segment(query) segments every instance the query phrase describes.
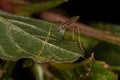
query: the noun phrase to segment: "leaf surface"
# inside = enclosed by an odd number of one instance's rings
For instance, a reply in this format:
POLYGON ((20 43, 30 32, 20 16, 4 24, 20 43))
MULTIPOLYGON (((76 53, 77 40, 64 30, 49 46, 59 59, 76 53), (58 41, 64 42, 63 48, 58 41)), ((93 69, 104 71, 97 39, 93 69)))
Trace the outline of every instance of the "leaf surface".
POLYGON ((33 19, 24 17, 11 15, 6 13, 1 13, 0 15, 3 17, 0 17, 0 58, 7 60, 13 60, 15 61, 21 58, 31 58, 37 62, 46 62, 50 61, 61 62, 72 62, 78 59, 83 54, 78 54, 82 52, 77 44, 73 42, 69 42, 65 41, 62 39, 62 35, 55 30, 57 29, 56 26, 58 26, 54 23, 46 22, 47 21, 37 20, 33 19), (8 19, 1 18, 4 17, 8 19), (48 39, 48 40, 45 39, 49 38, 48 39))
POLYGON ((82 62, 78 63, 68 64, 59 64, 59 65, 56 63, 51 63, 52 66, 51 69, 52 67, 55 68, 50 70, 56 77, 61 79, 62 80, 118 80, 118 78, 116 74, 114 73, 109 65, 102 61, 98 61, 91 57, 87 59, 82 62))

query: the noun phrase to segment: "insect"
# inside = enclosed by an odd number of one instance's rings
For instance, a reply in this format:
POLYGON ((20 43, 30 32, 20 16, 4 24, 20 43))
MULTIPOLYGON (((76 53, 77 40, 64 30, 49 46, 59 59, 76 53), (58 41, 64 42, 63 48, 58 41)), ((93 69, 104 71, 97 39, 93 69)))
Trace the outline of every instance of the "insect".
POLYGON ((71 18, 67 21, 62 23, 58 26, 57 32, 58 31, 59 31, 64 29, 66 29, 64 28, 72 23, 76 22, 79 18, 79 16, 75 16, 71 18))
MULTIPOLYGON (((69 25, 72 23, 77 22, 77 20, 78 20, 80 16, 75 16, 71 18, 67 21, 63 23, 62 23, 58 26, 58 30, 56 31, 61 31, 63 34, 64 29, 69 25)), ((78 39, 79 45, 82 51, 84 51, 84 50, 81 44, 80 36, 80 32, 79 27, 76 27, 78 31, 79 36, 78 39)), ((73 41, 74 39, 74 27, 73 29, 73 41)))

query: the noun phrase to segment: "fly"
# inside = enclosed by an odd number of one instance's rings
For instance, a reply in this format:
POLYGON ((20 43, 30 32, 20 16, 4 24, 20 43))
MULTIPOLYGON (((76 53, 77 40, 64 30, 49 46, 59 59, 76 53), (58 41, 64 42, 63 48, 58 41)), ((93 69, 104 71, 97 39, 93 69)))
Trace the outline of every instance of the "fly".
POLYGON ((58 30, 56 31, 59 31, 64 29, 66 29, 64 28, 72 23, 77 22, 77 21, 79 18, 79 16, 75 16, 71 18, 67 21, 62 23, 58 26, 58 30))

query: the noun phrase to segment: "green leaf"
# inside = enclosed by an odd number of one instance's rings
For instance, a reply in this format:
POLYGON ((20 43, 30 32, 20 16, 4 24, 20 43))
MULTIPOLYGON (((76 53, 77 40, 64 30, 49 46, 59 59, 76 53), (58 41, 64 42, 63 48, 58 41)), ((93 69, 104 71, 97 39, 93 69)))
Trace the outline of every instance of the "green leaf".
POLYGON ((109 31, 107 32, 112 33, 115 35, 120 37, 120 25, 116 24, 104 23, 92 23, 91 25, 98 29, 105 31, 109 31))
POLYGON ((56 7, 57 6, 67 1, 68 0, 49 0, 47 1, 39 2, 26 4, 26 5, 18 7, 15 8, 15 12, 20 15, 29 15, 35 12, 45 10, 56 7))
POLYGON ((92 80, 118 80, 117 77, 117 76, 106 63, 97 61, 98 62, 94 62, 92 66, 93 69, 92 70, 90 75, 89 80, 91 79, 92 80))
POLYGON ((107 64, 105 62, 99 61, 92 59, 92 57, 88 59, 87 59, 80 63, 68 64, 63 64, 51 63, 52 67, 51 68, 53 67, 55 69, 50 69, 53 74, 61 80, 119 80, 116 78, 118 78, 116 74, 112 71, 111 67, 107 64), (57 71, 57 75, 56 73, 57 71))
POLYGON ((115 65, 120 66, 120 60, 119 62, 120 56, 119 52, 120 54, 120 47, 118 46, 113 45, 105 43, 102 43, 101 41, 100 45, 97 46, 94 51, 96 54, 95 54, 97 59, 106 61, 106 62, 112 66, 113 65, 115 65), (109 50, 108 51, 108 49, 109 49, 109 50))
POLYGON ((120 63, 119 58, 120 60, 120 53, 119 55, 120 51, 120 47, 118 46, 105 43, 102 42, 94 49, 94 53, 97 53, 95 55, 96 59, 105 61, 106 62, 113 68, 113 70, 120 74, 120 63), (108 51, 108 49, 109 49, 109 50, 108 51))
MULTIPOLYGON (((106 62, 113 68, 113 70, 120 74, 120 63, 119 58, 120 60, 120 53, 119 55, 120 51, 120 46, 115 45, 106 43, 104 42, 100 42, 98 46, 94 49, 94 53, 97 53, 95 54, 96 58, 96 59, 105 61, 106 62)), ((97 28, 102 30, 110 32, 115 35, 119 37, 120 37, 120 25, 107 23, 93 23, 92 25, 97 28)))
POLYGON ((45 21, 32 19, 24 17, 19 16, 15 16, 5 13, 1 12, 0 15, 8 19, 9 20, 3 19, 5 18, 0 17, 0 53, 0 58, 7 60, 11 60, 15 61, 21 58, 31 58, 37 62, 46 62, 50 61, 61 62, 72 62, 78 59, 83 54, 77 54, 82 52, 76 44, 72 42, 67 42, 63 40, 62 39, 62 35, 59 33, 57 33, 56 28, 57 25, 53 23, 47 22, 45 21), (48 42, 47 40, 46 42, 46 38, 49 38, 48 42), (47 37, 49 33, 50 35, 51 36, 47 37), (51 32, 50 30, 51 28, 51 32))
MULTIPOLYGON (((106 43, 102 42, 94 49, 95 54, 96 52, 97 54, 96 55, 97 59, 103 60, 110 64, 110 65, 114 65, 115 67, 115 65, 120 66, 120 61, 119 63, 120 56, 119 58, 120 53, 119 55, 120 49, 119 50, 120 47, 119 46, 106 43)), ((93 23, 92 25, 97 28, 103 30, 110 32, 114 34, 115 34, 115 35, 120 37, 120 25, 112 24, 110 24, 106 23, 108 24, 102 23, 93 23)))

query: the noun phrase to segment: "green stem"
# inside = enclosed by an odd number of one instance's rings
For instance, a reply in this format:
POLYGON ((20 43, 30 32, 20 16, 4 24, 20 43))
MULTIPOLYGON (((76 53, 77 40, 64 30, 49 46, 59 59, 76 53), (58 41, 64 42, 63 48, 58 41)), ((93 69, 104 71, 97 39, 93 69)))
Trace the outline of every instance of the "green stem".
POLYGON ((120 66, 111 66, 113 70, 120 72, 120 66))
POLYGON ((44 76, 42 68, 40 65, 41 64, 35 63, 34 64, 32 69, 33 69, 34 76, 35 74, 35 79, 38 80, 44 80, 44 76))
POLYGON ((6 64, 4 68, 4 72, 1 79, 0 80, 13 80, 11 76, 14 68, 15 68, 16 62, 15 62, 10 61, 6 62, 6 64))

